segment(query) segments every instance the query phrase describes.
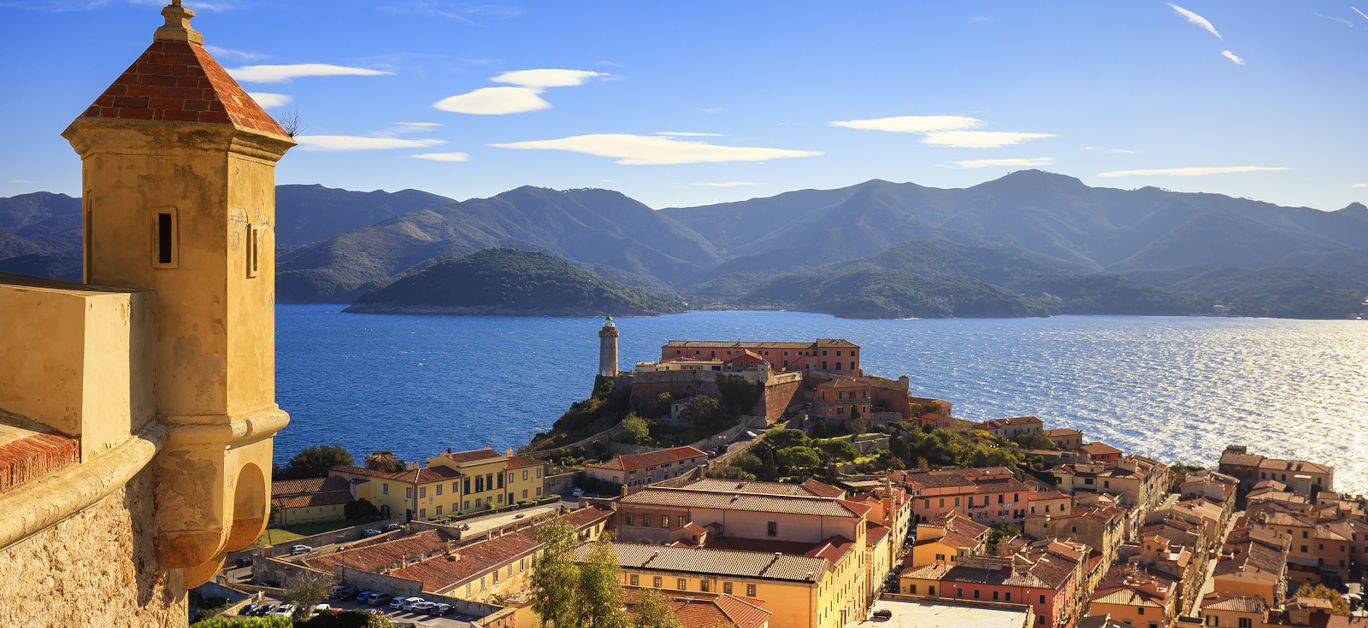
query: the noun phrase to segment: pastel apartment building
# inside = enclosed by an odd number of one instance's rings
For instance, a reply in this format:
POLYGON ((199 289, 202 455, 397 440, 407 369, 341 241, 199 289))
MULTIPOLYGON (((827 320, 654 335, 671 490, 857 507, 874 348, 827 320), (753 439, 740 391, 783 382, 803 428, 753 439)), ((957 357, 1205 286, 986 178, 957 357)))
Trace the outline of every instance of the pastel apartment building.
POLYGON ((1069 625, 1074 617, 1077 598, 1078 566, 1058 555, 1041 555, 1034 559, 1019 554, 1009 557, 971 556, 953 565, 936 563, 904 570, 900 576, 900 594, 930 598, 1029 604, 1032 608, 1037 626, 1048 627, 1069 625))
POLYGON ((798 484, 705 479, 674 487, 648 486, 617 499, 613 528, 628 585, 727 593, 764 600, 766 609, 774 613, 775 625, 840 625, 862 615, 869 590, 867 565, 878 545, 871 549, 866 532, 872 505, 845 499, 843 490, 814 481, 798 484), (647 560, 649 551, 659 551, 666 561, 647 560), (806 565, 802 574, 791 574, 789 565, 806 565), (765 583, 766 577, 789 573, 778 581, 765 583))
POLYGON ((278 526, 325 521, 343 521, 346 516, 346 504, 353 502, 348 480, 338 477, 272 481, 272 504, 275 515, 273 523, 278 526))
POLYGON ((585 473, 588 477, 620 485, 630 491, 656 482, 681 476, 706 463, 709 458, 706 453, 693 447, 685 446, 642 453, 621 455, 599 464, 590 464, 585 466, 585 473))
POLYGON ((930 471, 898 471, 890 474, 891 479, 906 488, 913 501, 913 521, 917 523, 932 520, 947 513, 955 512, 983 524, 1022 523, 1029 513, 1029 497, 1034 489, 1015 478, 1010 470, 1004 467, 984 467, 979 468, 934 470, 930 471))
POLYGON ((973 521, 955 512, 949 512, 924 523, 917 524, 916 530, 917 534, 910 553, 909 567, 919 567, 931 564, 952 564, 970 556, 984 554, 989 527, 973 521))
POLYGON ((1043 428, 1043 421, 1033 416, 1023 416, 1005 418, 991 419, 976 425, 975 428, 983 430, 998 437, 1008 439, 1014 439, 1022 435, 1034 433, 1041 433, 1043 428))
POLYGON ((387 516, 403 516, 422 519, 504 506, 526 501, 534 501, 543 497, 548 464, 543 461, 513 454, 510 449, 505 455, 488 448, 477 450, 442 454, 427 460, 427 467, 412 463, 407 470, 394 472, 368 469, 362 467, 333 467, 328 476, 347 480, 356 499, 365 499, 387 516))
POLYGON ((1147 510, 1154 507, 1164 495, 1167 466, 1142 456, 1132 455, 1108 462, 1074 463, 1060 465, 1049 470, 1056 479, 1056 484, 1060 490, 1067 493, 1090 492, 1109 494, 1118 496, 1123 505, 1140 510, 1147 510))
POLYGON ((840 375, 857 376, 863 374, 859 365, 860 346, 843 339, 818 339, 813 342, 728 341, 670 340, 661 349, 661 363, 676 359, 695 360, 716 360, 727 361, 750 354, 771 364, 775 369, 785 371, 797 371, 818 370, 840 375))
POLYGON ((1313 492, 1334 490, 1334 467, 1305 461, 1272 458, 1250 453, 1245 445, 1229 445, 1223 452, 1218 465, 1219 472, 1238 478, 1241 492, 1248 492, 1257 483, 1264 480, 1272 480, 1284 484, 1293 493, 1309 497, 1313 492))

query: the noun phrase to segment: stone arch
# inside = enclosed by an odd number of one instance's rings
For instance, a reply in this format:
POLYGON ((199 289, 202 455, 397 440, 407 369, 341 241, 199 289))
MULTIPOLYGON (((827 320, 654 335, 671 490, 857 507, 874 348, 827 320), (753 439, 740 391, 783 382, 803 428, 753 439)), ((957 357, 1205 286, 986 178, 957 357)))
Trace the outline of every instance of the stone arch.
POLYGON ((234 483, 234 492, 232 506, 232 526, 224 551, 236 551, 252 543, 263 533, 268 522, 269 512, 269 483, 260 467, 254 463, 246 463, 237 472, 234 483))

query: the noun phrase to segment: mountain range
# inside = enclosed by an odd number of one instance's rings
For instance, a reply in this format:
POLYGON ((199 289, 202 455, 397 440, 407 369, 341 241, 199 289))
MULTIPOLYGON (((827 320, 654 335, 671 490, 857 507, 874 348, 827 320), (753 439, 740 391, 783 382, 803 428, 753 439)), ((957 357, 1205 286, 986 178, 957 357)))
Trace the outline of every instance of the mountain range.
MULTIPOLYGON (((282 303, 351 302, 361 295, 445 259, 495 247, 540 251, 567 260, 605 279, 688 300, 692 307, 780 307, 858 316, 956 316, 1067 313, 1181 314, 1206 312, 1218 301, 1241 314, 1338 318, 1357 310, 1368 288, 1368 209, 1358 203, 1330 212, 1210 194, 1173 192, 1151 187, 1134 190, 1089 187, 1073 177, 1028 169, 968 188, 945 189, 876 180, 834 190, 802 190, 737 202, 656 210, 617 192, 599 189, 554 190, 525 186, 492 197, 459 201, 414 190, 355 192, 314 186, 282 185, 277 188, 278 298, 282 303)), ((79 271, 79 200, 59 194, 35 193, 0 200, 0 270, 63 276, 79 271)))

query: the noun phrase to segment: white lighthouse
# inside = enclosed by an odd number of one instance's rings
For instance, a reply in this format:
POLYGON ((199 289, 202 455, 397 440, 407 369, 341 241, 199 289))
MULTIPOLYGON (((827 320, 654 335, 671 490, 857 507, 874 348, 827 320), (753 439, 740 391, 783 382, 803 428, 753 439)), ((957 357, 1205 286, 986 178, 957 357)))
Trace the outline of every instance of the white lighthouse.
POLYGON ((619 333, 610 315, 605 321, 604 325, 599 332, 600 340, 600 361, 598 375, 606 377, 616 377, 618 373, 618 356, 617 341, 619 333))

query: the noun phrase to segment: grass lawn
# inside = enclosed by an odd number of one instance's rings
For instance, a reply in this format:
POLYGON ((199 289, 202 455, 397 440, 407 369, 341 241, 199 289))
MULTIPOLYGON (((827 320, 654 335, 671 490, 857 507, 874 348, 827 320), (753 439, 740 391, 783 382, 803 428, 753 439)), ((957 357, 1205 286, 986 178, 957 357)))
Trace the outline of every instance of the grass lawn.
POLYGON ((322 522, 305 523, 286 526, 281 528, 267 528, 263 535, 254 542, 248 549, 270 545, 277 545, 301 538, 347 527, 356 524, 340 521, 326 521, 322 522))

